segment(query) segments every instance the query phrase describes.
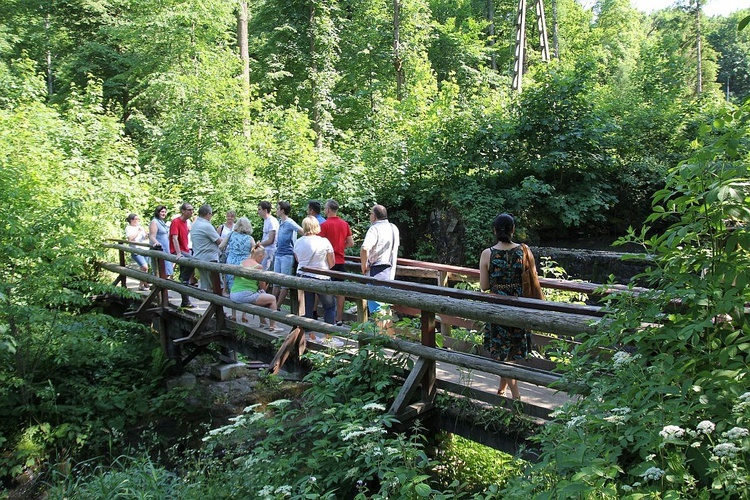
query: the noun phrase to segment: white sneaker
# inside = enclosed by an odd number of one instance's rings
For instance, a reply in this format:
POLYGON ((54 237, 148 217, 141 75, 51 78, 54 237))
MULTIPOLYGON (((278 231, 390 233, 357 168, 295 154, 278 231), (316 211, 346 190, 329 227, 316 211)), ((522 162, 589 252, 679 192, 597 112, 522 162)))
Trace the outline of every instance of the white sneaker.
POLYGON ((356 305, 349 308, 344 311, 346 314, 355 315, 357 314, 358 310, 358 309, 356 305))

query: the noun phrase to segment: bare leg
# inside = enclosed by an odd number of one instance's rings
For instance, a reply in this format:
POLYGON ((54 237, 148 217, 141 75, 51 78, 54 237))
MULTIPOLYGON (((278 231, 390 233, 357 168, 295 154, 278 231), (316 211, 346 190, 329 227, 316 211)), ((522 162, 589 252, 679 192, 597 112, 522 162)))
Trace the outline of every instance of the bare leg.
POLYGON ((279 310, 280 310, 281 306, 285 300, 288 292, 288 288, 281 287, 277 296, 276 297, 276 304, 279 310))
POLYGON ((343 320, 343 314, 345 302, 345 297, 343 296, 337 296, 336 298, 337 304, 336 321, 338 322, 342 322, 343 320))
POLYGON ((507 386, 509 387, 511 391, 512 397, 514 400, 520 400, 521 398, 516 379, 505 378, 503 379, 507 381, 507 386))
POLYGON ((501 376, 500 380, 500 384, 499 388, 497 392, 498 395, 505 396, 506 388, 508 387, 508 383, 509 379, 501 376))
MULTIPOLYGON (((264 293, 260 295, 254 304, 268 308, 272 311, 276 311, 276 298, 271 294, 264 293)), ((275 320, 271 319, 269 324, 269 328, 276 328, 276 324, 275 320)), ((261 324, 264 324, 262 317, 261 319, 261 324)))

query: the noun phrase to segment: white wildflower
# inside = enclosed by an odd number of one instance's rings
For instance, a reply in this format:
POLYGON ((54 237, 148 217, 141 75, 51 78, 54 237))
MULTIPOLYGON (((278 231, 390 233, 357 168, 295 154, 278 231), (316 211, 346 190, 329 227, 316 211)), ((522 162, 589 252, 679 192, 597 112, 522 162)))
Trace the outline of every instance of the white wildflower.
POLYGON ((368 411, 385 411, 385 406, 381 404, 377 403, 369 403, 365 405, 364 405, 362 409, 368 411))
POLYGON ((343 442, 344 441, 348 441, 356 438, 365 434, 362 430, 355 430, 353 431, 349 431, 345 432, 343 430, 341 434, 343 442))
POLYGON ((610 415, 603 418, 603 420, 607 422, 617 424, 621 424, 625 423, 628 419, 624 416, 620 415, 610 415))
POLYGON ((748 429, 739 427, 735 427, 723 433, 722 432, 722 436, 730 440, 736 440, 741 438, 750 435, 748 429))
POLYGON ((265 485, 258 493, 259 497, 268 497, 272 495, 273 491, 273 487, 269 485, 265 485))
POLYGON ((309 481, 309 482, 314 483, 317 481, 316 477, 314 476, 310 476, 309 481))
POLYGON ((245 413, 254 412, 256 408, 262 407, 261 406, 261 404, 254 404, 244 408, 243 412, 245 413))
POLYGON ((279 399, 274 401, 267 404, 267 406, 272 407, 282 407, 291 403, 292 401, 288 399, 279 399))
POLYGON ((705 421, 701 421, 696 427, 696 430, 700 433, 706 434, 707 435, 711 433, 715 430, 715 424, 712 422, 707 420, 703 420, 705 421))
POLYGON ((386 452, 390 455, 395 455, 399 454, 399 450, 395 448, 391 447, 386 447, 386 452))
POLYGON ((612 358, 613 362, 613 366, 616 368, 620 368, 623 366, 632 362, 632 358, 630 354, 624 351, 618 351, 614 353, 612 358))
POLYGON ((691 446, 693 448, 699 448, 701 446, 701 442, 696 441, 696 442, 691 443, 690 447, 691 446))
POLYGON ((738 399, 743 402, 750 402, 750 392, 745 392, 747 393, 742 394, 738 399))
POLYGON ((581 416, 576 416, 571 419, 571 420, 567 422, 566 426, 569 428, 577 427, 580 423, 585 422, 587 416, 583 415, 579 415, 581 416))
POLYGON ((627 407, 616 407, 618 408, 613 408, 610 413, 624 415, 631 413, 631 408, 627 407))
POLYGON ((665 471, 656 467, 651 467, 644 472, 641 476, 646 480, 651 480, 656 481, 660 479, 665 473, 665 471))
POLYGON ((722 443, 717 445, 713 449, 713 454, 717 457, 727 457, 732 458, 736 456, 740 449, 732 443, 722 443))
POLYGON ((645 461, 648 462, 652 461, 657 456, 654 454, 650 454, 645 457, 645 461))
POLYGON ((678 426, 672 425, 666 425, 658 434, 665 440, 673 440, 681 438, 685 434, 685 430, 678 426))
POLYGON ((368 427, 363 430, 363 434, 379 433, 383 433, 383 434, 387 432, 384 428, 377 426, 372 426, 368 427))
POLYGON ((633 488, 637 488, 641 486, 643 484, 640 482, 634 482, 632 486, 633 488))
POLYGON ((618 351, 614 353, 612 358, 613 362, 613 367, 616 369, 622 368, 624 366, 631 363, 642 356, 638 355, 640 354, 632 355, 625 351, 618 351))
POLYGON ((292 487, 289 485, 283 485, 278 487, 274 490, 274 494, 279 495, 281 495, 285 497, 291 496, 292 491, 292 487))

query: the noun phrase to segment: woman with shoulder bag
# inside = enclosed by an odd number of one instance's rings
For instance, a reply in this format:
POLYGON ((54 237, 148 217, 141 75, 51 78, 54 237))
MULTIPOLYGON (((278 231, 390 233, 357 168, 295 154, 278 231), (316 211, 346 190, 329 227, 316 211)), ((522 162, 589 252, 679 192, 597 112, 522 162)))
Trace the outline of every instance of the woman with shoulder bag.
MULTIPOLYGON (((513 242, 512 237, 515 231, 515 220, 510 214, 500 214, 494 220, 493 227, 496 243, 482 252, 480 259, 480 285, 482 290, 497 294, 520 297, 543 298, 535 266, 533 255, 526 245, 513 242)), ((525 359, 531 350, 531 332, 521 328, 487 323, 485 327, 484 338, 484 346, 493 358, 502 361, 511 361, 525 359)), ((501 377, 498 395, 505 395, 506 388, 510 388, 512 397, 517 400, 521 400, 516 379, 501 377)))

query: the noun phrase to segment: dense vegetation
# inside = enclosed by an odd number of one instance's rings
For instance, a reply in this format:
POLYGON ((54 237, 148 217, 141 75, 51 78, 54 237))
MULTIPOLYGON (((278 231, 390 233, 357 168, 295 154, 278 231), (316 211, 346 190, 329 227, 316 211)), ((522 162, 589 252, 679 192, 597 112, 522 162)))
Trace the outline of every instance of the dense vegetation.
MULTIPOLYGON (((99 456, 108 465, 135 438, 124 433, 160 416, 183 413, 182 394, 161 392, 164 366, 156 340, 144 328, 91 311, 90 296, 110 290, 94 267, 101 238, 119 235, 128 211, 148 214, 160 202, 174 209, 182 199, 252 215, 259 199, 288 199, 299 210, 309 198, 337 198, 358 233, 366 226, 366 207, 378 200, 402 228, 408 256, 473 265, 488 236, 487 220, 503 209, 519 216, 526 236, 622 234, 632 225, 629 238, 655 257, 648 277, 660 293, 611 300, 612 326, 589 338, 566 366, 566 388, 585 396, 538 439, 546 451, 541 464, 485 495, 498 497, 747 496, 749 400, 747 374, 750 332, 743 307, 748 300, 748 124, 750 120, 750 29, 737 30, 747 11, 724 18, 697 17, 692 4, 643 15, 623 0, 603 0, 590 12, 572 0, 558 0, 547 16, 557 27, 556 59, 545 65, 532 50, 522 95, 510 91, 515 1, 399 0, 398 46, 395 50, 392 2, 330 0, 241 2, 189 1, 7 0, 0 12, 0 195, 4 210, 0 226, 0 472, 4 484, 41 470, 78 471, 80 461, 99 456), (247 50, 240 36, 247 8, 247 50)), ((389 397, 388 388, 350 388, 352 400, 337 401, 334 381, 319 381, 318 392, 331 395, 332 413, 316 420, 316 395, 290 409, 280 402, 265 431, 274 439, 243 435, 242 419, 206 445, 228 449, 233 464, 196 451, 195 463, 175 473, 143 454, 116 463, 113 471, 66 477, 55 494, 102 496, 97 486, 204 497, 223 481, 252 492, 274 485, 268 496, 284 496, 288 485, 297 493, 383 495, 469 495, 465 484, 437 485, 418 438, 371 433, 372 452, 358 458, 377 460, 383 476, 355 458, 356 475, 277 484, 273 474, 314 470, 302 454, 268 465, 285 444, 277 433, 284 418, 306 425, 355 425, 351 413, 373 425, 388 425, 378 406, 389 397), (257 439, 258 463, 231 439, 257 439), (375 447, 401 446, 399 458, 374 454, 375 447)), ((320 462, 350 459, 343 441, 308 445, 320 462)))

